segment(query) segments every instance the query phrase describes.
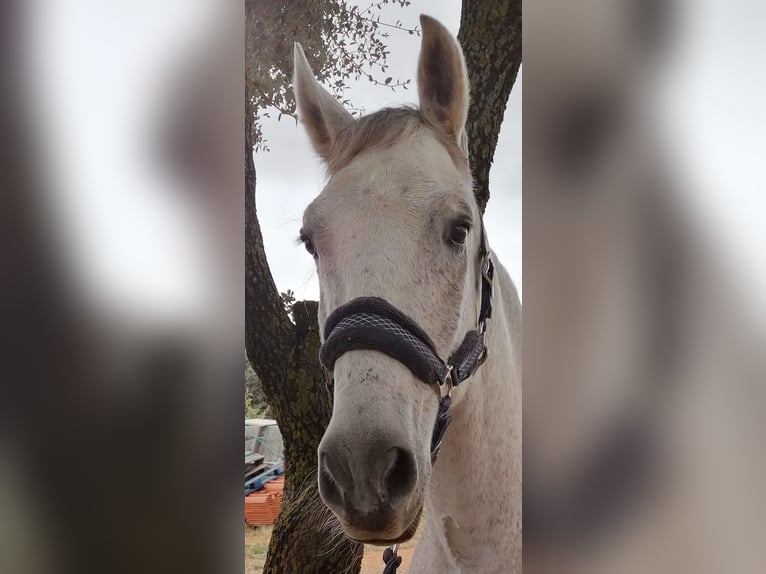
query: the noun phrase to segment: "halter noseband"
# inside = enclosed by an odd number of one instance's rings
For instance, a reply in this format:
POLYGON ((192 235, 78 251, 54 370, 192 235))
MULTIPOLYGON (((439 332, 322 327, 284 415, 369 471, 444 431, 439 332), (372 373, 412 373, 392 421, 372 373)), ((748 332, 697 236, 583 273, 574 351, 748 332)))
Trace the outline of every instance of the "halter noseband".
POLYGON ((419 379, 430 385, 438 385, 441 398, 432 436, 431 453, 431 464, 436 462, 444 434, 452 419, 448 412, 451 405, 451 390, 474 374, 487 357, 487 349, 484 341, 487 323, 491 317, 492 309, 491 301, 494 266, 487 246, 485 233, 482 223, 480 248, 481 264, 481 305, 476 329, 467 332, 462 342, 446 362, 440 358, 430 337, 416 322, 382 298, 374 297, 359 297, 335 309, 326 320, 324 331, 326 339, 320 350, 320 361, 328 376, 328 381, 332 382, 332 373, 336 360, 345 353, 354 350, 373 350, 384 353, 402 363, 419 379))

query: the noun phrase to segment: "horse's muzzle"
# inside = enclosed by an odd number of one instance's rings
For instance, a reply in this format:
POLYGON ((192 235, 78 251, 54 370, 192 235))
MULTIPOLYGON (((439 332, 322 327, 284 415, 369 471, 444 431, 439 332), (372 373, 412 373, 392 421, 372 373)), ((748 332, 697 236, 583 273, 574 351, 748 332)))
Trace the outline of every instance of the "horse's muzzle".
POLYGON ((403 535, 412 522, 412 500, 418 481, 418 470, 414 454, 407 448, 377 440, 367 444, 355 444, 353 449, 349 449, 344 441, 331 435, 324 438, 319 448, 319 489, 322 500, 335 513, 350 536, 357 539, 382 542, 395 539, 403 535))

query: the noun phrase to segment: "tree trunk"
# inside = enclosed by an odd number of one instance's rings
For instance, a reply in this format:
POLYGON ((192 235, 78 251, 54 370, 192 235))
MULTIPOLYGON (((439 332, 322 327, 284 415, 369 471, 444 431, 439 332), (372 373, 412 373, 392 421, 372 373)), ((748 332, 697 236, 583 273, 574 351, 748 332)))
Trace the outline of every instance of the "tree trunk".
POLYGON ((470 83, 470 105, 467 124, 470 163, 474 180, 476 198, 483 213, 489 198, 489 175, 508 98, 518 73, 522 58, 522 15, 521 0, 463 0, 460 27, 458 38, 463 49, 470 83))
POLYGON ((318 303, 313 301, 296 302, 292 307, 294 323, 290 321, 268 267, 255 204, 256 173, 253 157, 253 122, 247 117, 245 151, 246 173, 245 183, 246 313, 246 355, 262 383, 263 389, 282 433, 285 449, 285 491, 281 510, 273 531, 264 570, 264 574, 302 573, 309 574, 356 573, 360 571, 363 546, 349 540, 327 525, 330 512, 319 499, 316 476, 317 468, 317 447, 331 416, 331 401, 318 360, 319 338, 317 319, 318 303))

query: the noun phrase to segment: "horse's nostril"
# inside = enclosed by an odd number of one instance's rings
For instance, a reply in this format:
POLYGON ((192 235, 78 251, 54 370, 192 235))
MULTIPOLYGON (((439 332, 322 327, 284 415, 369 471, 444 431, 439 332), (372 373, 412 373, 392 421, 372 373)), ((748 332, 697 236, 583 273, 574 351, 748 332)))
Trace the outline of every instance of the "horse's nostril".
POLYGON ((343 502, 345 489, 350 485, 346 482, 349 478, 345 470, 334 460, 332 456, 326 453, 320 453, 319 476, 319 487, 320 495, 328 506, 340 506, 343 502))
POLYGON ((417 473, 415 459, 410 451, 395 447, 387 452, 385 458, 390 461, 383 475, 383 485, 390 499, 391 500, 409 495, 416 483, 417 477, 417 473))
POLYGON ((331 475, 335 482, 343 489, 350 488, 352 481, 352 477, 345 460, 339 460, 328 452, 322 452, 320 455, 320 466, 331 475))

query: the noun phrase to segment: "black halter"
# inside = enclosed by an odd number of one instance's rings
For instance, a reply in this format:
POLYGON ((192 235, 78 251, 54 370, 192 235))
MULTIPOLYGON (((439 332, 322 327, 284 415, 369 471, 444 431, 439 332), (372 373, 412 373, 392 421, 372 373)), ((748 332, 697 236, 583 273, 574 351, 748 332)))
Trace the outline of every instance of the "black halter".
MULTIPOLYGON (((432 434, 431 453, 431 464, 435 463, 439 454, 443 437, 452 419, 450 413, 452 388, 473 375, 486 358, 487 350, 484 342, 487 323, 492 313, 492 285, 494 274, 494 266, 487 245, 486 236, 482 222, 480 247, 481 269, 481 305, 476 329, 468 332, 460 345, 445 362, 440 358, 430 337, 415 321, 381 298, 373 297, 356 298, 333 311, 327 319, 324 328, 325 340, 320 350, 320 359, 328 378, 328 386, 332 386, 332 373, 336 360, 345 353, 354 350, 375 350, 386 354, 399 361, 421 380, 428 384, 438 385, 441 398, 432 434)), ((383 558, 385 565, 384 574, 394 574, 403 559, 397 554, 398 544, 384 550, 383 558)))
POLYGON ((494 268, 486 242, 486 237, 482 224, 480 249, 481 265, 481 304, 477 327, 466 334, 461 344, 446 362, 440 358, 430 337, 417 323, 385 300, 377 297, 359 297, 341 306, 331 313, 325 324, 325 340, 320 351, 320 361, 328 375, 328 381, 332 382, 332 373, 336 360, 345 353, 354 350, 375 350, 386 354, 399 361, 422 381, 439 386, 441 399, 433 431, 431 451, 432 464, 436 461, 444 434, 452 419, 448 412, 451 405, 451 389, 473 375, 486 358, 487 350, 484 342, 487 320, 491 318, 492 308, 491 303, 494 268))

